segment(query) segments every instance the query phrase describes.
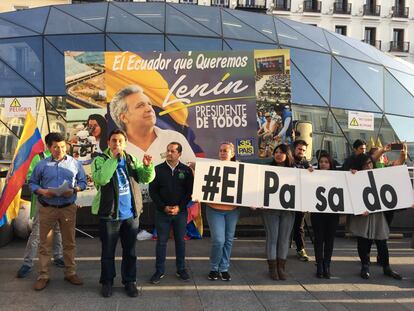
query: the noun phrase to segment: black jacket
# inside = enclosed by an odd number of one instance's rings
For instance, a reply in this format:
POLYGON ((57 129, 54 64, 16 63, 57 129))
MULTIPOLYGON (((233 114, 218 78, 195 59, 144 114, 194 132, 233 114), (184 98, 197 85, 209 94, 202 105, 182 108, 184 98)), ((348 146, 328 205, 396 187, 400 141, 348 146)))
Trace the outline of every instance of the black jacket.
POLYGON ((163 162, 155 167, 156 176, 149 186, 149 193, 158 210, 164 212, 165 206, 171 206, 178 205, 180 209, 180 212, 185 211, 187 205, 191 198, 193 183, 193 174, 190 168, 180 162, 178 163, 173 172, 167 162, 163 162))

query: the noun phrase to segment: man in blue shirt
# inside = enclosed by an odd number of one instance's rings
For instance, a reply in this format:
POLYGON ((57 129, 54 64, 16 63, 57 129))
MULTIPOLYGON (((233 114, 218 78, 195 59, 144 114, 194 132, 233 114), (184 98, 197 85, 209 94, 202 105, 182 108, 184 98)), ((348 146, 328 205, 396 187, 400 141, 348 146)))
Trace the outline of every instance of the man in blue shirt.
POLYGON ((77 192, 84 190, 87 186, 85 173, 81 164, 72 157, 66 154, 66 143, 63 136, 58 133, 50 133, 48 137, 47 146, 52 155, 38 163, 33 172, 29 182, 32 191, 37 195, 39 203, 39 209, 38 213, 40 224, 39 268, 39 276, 34 286, 34 290, 41 290, 45 288, 49 281, 49 269, 51 249, 47 242, 47 237, 49 233, 53 228, 56 222, 58 222, 61 230, 65 266, 64 275, 64 279, 74 285, 83 285, 82 280, 76 275, 75 252, 76 245, 75 240, 76 204, 77 192), (66 183, 67 190, 62 193, 57 188, 65 188, 66 183))

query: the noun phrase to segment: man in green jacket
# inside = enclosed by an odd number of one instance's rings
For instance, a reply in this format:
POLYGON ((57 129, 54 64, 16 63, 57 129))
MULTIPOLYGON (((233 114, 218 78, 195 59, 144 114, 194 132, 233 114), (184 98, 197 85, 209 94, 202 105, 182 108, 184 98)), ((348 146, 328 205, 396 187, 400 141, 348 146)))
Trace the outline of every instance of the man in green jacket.
POLYGON ((116 129, 109 136, 108 144, 109 148, 95 158, 92 164, 92 177, 97 188, 98 193, 93 202, 92 213, 100 216, 100 235, 102 246, 100 283, 102 284, 102 295, 109 298, 112 294, 113 280, 116 274, 115 269, 115 252, 117 241, 119 236, 123 249, 121 270, 122 282, 129 297, 136 297, 138 293, 136 286, 136 260, 135 245, 139 224, 139 218, 142 208, 142 199, 138 183, 149 183, 154 179, 155 173, 151 155, 144 155, 142 162, 138 161, 135 157, 124 152, 127 138, 123 131, 116 129))

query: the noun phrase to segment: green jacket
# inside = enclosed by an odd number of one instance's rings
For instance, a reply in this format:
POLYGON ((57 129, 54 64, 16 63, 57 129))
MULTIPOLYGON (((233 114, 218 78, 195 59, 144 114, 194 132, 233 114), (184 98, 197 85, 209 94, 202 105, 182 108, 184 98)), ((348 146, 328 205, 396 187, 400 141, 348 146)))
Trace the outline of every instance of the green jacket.
MULTIPOLYGON (((92 206, 92 214, 98 215, 102 218, 119 219, 118 203, 119 205, 119 192, 118 179, 116 174, 116 170, 118 165, 118 160, 113 155, 109 148, 102 153, 96 156, 92 164, 92 177, 98 192, 93 201, 92 206)), ((130 189, 132 197, 132 203, 134 217, 138 217, 142 210, 142 198, 138 183, 149 183, 154 179, 155 175, 154 165, 152 163, 148 167, 144 166, 142 162, 137 160, 134 156, 124 153, 126 160, 127 175, 130 183, 130 189)))

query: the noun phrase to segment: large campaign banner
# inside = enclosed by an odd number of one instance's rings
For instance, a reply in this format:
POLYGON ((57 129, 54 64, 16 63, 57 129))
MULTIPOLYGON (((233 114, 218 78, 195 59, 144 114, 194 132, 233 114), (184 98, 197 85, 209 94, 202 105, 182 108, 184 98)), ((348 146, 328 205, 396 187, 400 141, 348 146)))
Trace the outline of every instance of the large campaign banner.
POLYGON ((290 168, 206 159, 199 159, 196 164, 195 177, 193 191, 193 199, 208 203, 215 203, 280 210, 310 212, 315 213, 362 214, 366 212, 371 213, 407 208, 412 206, 414 202, 413 190, 406 165, 379 169, 359 171, 354 174, 350 172, 316 170, 312 172, 302 169, 290 168))

